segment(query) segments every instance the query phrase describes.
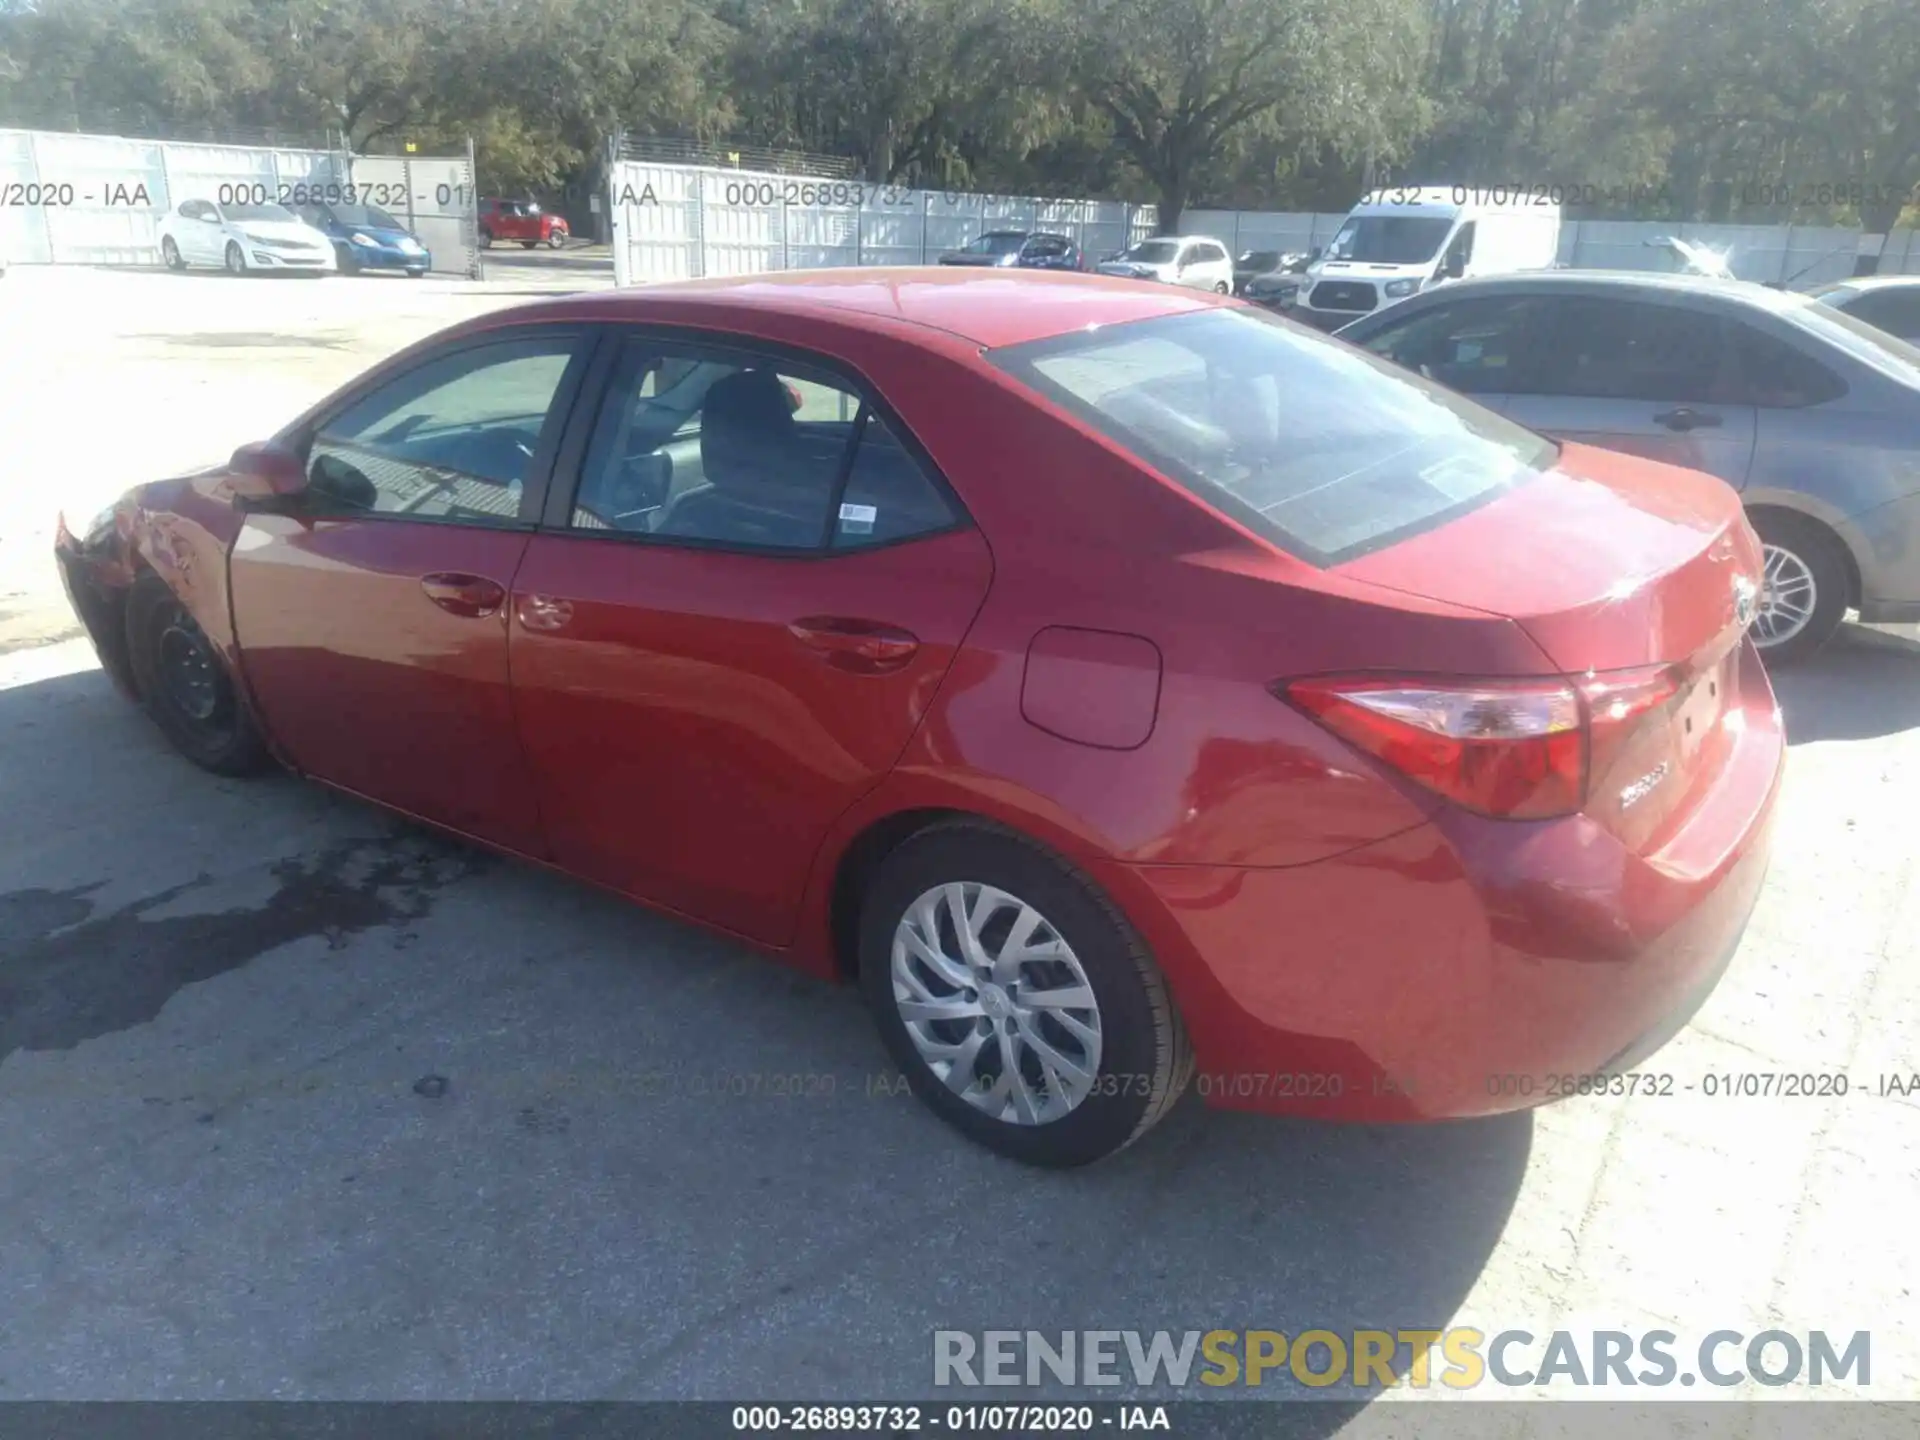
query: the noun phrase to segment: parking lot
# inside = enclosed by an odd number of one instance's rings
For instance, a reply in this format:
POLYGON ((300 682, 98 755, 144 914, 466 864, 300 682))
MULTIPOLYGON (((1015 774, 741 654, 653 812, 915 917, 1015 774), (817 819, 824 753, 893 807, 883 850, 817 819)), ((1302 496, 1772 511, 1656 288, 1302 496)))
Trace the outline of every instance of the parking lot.
POLYGON ((1573 1100, 1529 1115, 1423 1128, 1344 1128, 1207 1111, 1194 1096, 1137 1147, 1084 1172, 1033 1172, 972 1149, 899 1090, 857 999, 593 890, 402 826, 372 809, 289 778, 223 782, 191 768, 109 686, 59 596, 46 551, 60 506, 81 522, 130 483, 226 456, 403 343, 525 293, 610 284, 598 256, 490 256, 488 281, 280 280, 17 268, 0 287, 0 756, 0 1396, 19 1398, 883 1398, 931 1393, 931 1332, 952 1329, 1671 1329, 1684 1349, 1712 1330, 1872 1333, 1871 1382, 1827 1387, 1876 1399, 1920 1399, 1920 1340, 1910 1324, 1920 1266, 1920 1093, 1907 1094, 1920 1059, 1920 627, 1849 627, 1814 663, 1777 677, 1793 744, 1771 878, 1737 959, 1695 1024, 1643 1069, 1675 1075, 1673 1095, 1573 1100), (1844 1097, 1707 1096, 1703 1078, 1761 1072, 1846 1076, 1844 1097))

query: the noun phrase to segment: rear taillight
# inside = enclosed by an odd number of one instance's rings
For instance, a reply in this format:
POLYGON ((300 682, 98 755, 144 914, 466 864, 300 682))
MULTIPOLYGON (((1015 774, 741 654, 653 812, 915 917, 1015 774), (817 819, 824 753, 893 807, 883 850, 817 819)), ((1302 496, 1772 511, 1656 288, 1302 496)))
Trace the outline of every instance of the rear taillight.
POLYGON ((1463 807, 1499 818, 1540 819, 1570 814, 1581 808, 1596 755, 1610 754, 1641 719, 1673 697, 1682 677, 1675 666, 1563 679, 1462 681, 1371 676, 1305 679, 1275 687, 1278 693, 1330 730, 1413 781, 1463 807))

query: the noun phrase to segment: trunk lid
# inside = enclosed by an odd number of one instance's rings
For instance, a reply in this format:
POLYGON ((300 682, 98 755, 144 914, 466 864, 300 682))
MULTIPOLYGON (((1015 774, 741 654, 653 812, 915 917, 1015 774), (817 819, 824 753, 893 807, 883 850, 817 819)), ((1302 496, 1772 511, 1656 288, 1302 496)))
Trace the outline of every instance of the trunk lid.
POLYGON ((1760 574, 1759 548, 1734 491, 1713 477, 1640 458, 1568 443, 1556 468, 1456 520, 1338 567, 1338 573, 1367 583, 1506 616, 1520 624, 1566 674, 1688 661, 1725 636, 1734 623, 1740 595, 1760 574))
POLYGON ((1741 704, 1743 667, 1758 662, 1742 641, 1761 573, 1760 549, 1735 492, 1712 476, 1568 443, 1554 469, 1449 524, 1337 567, 1341 574, 1370 584, 1505 616, 1521 626, 1582 693, 1591 726, 1585 812, 1636 849, 1662 844, 1727 758, 1734 739, 1727 719, 1741 704))

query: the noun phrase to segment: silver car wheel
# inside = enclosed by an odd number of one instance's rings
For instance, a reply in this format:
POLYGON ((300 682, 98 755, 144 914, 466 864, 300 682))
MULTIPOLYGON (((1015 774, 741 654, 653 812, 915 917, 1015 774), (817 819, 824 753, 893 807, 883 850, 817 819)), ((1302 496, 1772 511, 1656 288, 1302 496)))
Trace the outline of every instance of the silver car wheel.
POLYGON ((1751 629, 1756 645, 1763 649, 1784 643, 1804 630, 1814 614, 1818 600, 1818 586, 1811 567, 1798 554, 1769 542, 1763 545, 1763 575, 1758 607, 1751 629))
POLYGON ((1039 911, 1016 896, 988 885, 962 881, 929 888, 910 904, 895 930, 891 953, 892 993, 907 1035, 937 1080, 994 1120, 1027 1126, 1051 1123, 1074 1111, 1093 1090, 1101 1064, 1101 1021, 1097 1001, 1085 971, 1070 945, 1039 911))

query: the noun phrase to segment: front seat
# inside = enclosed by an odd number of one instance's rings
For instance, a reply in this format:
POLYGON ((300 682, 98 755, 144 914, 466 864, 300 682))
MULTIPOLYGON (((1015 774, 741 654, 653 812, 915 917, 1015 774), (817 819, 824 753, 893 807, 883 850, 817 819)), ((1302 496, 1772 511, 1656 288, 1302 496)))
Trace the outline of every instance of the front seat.
POLYGON ((787 389, 773 372, 750 369, 722 377, 705 392, 701 417, 701 462, 707 487, 681 495, 668 506, 654 533, 780 547, 816 547, 824 537, 831 480, 801 442, 787 389))

